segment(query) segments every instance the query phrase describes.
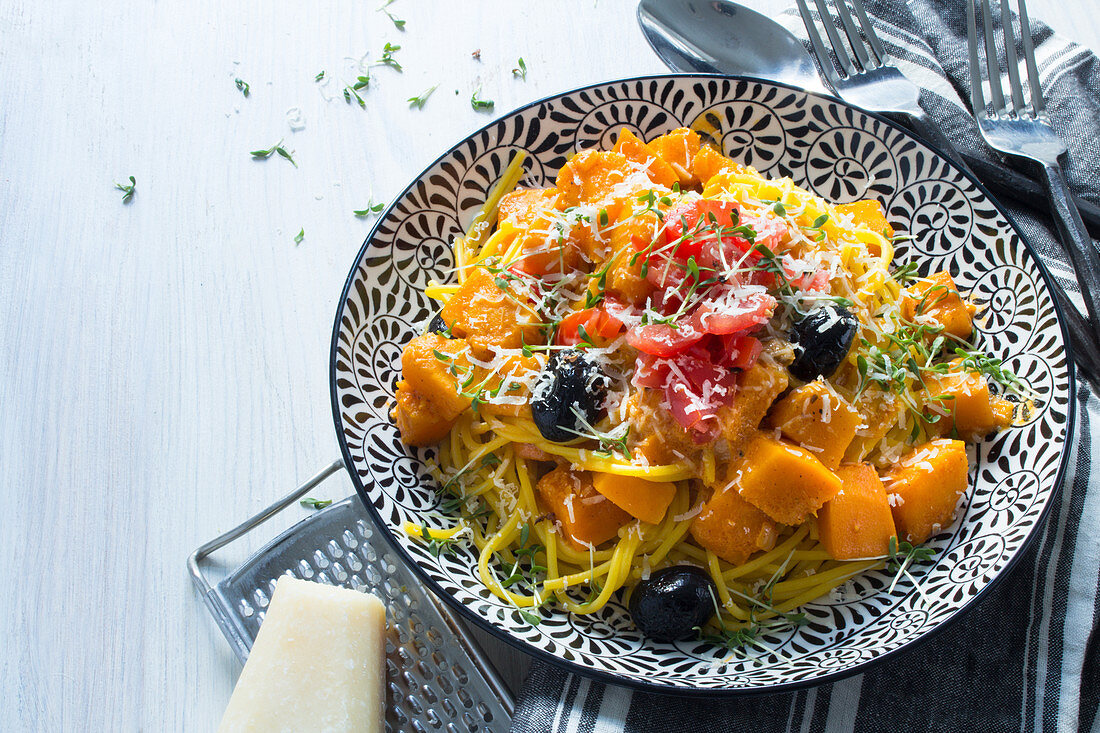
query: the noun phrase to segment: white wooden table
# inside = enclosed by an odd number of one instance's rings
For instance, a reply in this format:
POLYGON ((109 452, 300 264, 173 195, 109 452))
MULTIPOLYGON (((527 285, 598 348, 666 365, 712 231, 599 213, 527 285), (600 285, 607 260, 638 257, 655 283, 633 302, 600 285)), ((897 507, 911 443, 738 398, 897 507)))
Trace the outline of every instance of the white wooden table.
MULTIPOLYGON (((188 581, 183 562, 191 549, 266 505, 338 455, 328 400, 328 343, 340 288, 371 222, 352 216, 370 201, 387 201, 440 152, 491 118, 470 108, 472 92, 495 101, 497 113, 568 88, 616 77, 665 71, 635 26, 633 0, 426 2, 399 0, 388 9, 408 24, 402 32, 372 3, 230 2, 104 3, 7 1, 0 3, 0 517, 0 623, 0 730, 212 730, 240 669, 188 581), (374 66, 365 110, 344 104, 339 91, 364 53, 377 60, 386 41, 399 45, 404 72, 374 66), (283 141, 299 167, 277 157, 257 162, 247 153, 283 141), (128 206, 113 185, 134 175, 138 192, 128 206), (438 84, 422 111, 405 101, 438 84), (292 132, 287 116, 298 108, 305 128, 292 132), (521 55, 529 70, 525 81, 511 73, 521 55), (248 99, 234 85, 238 77, 252 86, 248 99), (327 87, 313 80, 324 69, 327 87)), ((1100 22, 1084 0, 1031 0, 1031 11, 1074 39, 1100 48, 1100 22)), ((220 558, 231 565, 280 528, 273 526, 220 558)), ((522 659, 492 647, 514 683, 521 679, 522 659)), ((325 486, 325 498, 341 498, 352 491, 346 478, 325 486)), ((756 9, 778 11, 784 0, 756 0, 756 9)), ((279 520, 284 527, 307 511, 295 508, 279 520)))

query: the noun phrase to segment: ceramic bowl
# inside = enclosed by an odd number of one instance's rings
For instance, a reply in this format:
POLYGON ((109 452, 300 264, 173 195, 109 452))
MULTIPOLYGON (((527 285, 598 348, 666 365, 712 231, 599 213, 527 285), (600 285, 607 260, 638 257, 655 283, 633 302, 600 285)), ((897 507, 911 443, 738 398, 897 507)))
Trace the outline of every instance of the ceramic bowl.
POLYGON ((892 123, 833 99, 771 82, 746 78, 670 75, 601 83, 544 99, 503 116, 455 145, 415 178, 382 215, 354 261, 338 310, 331 352, 332 405, 343 456, 359 495, 398 553, 432 591, 476 625, 532 654, 604 681, 666 692, 712 694, 771 692, 824 682, 854 673, 919 642, 974 604, 998 577, 1004 575, 1039 530, 1064 467, 1073 418, 1072 383, 1062 328, 1045 270, 1009 218, 981 186, 932 149, 892 123), (434 309, 422 289, 431 280, 448 281, 455 263, 449 243, 467 227, 516 150, 526 150, 524 185, 549 186, 569 155, 588 148, 609 149, 624 126, 646 141, 683 125, 706 131, 725 154, 771 177, 786 176, 833 203, 872 197, 883 202, 894 229, 913 238, 899 245, 897 259, 913 258, 925 273, 945 268, 956 274, 959 288, 985 307, 977 338, 982 349, 1002 360, 1041 397, 1028 421, 970 449, 971 489, 959 506, 957 522, 930 542, 936 559, 912 569, 915 585, 905 577, 889 592, 893 574, 885 570, 857 575, 832 594, 803 606, 808 625, 763 635, 759 645, 737 653, 702 642, 657 643, 641 636, 621 603, 613 601, 597 614, 581 617, 550 608, 536 627, 486 589, 476 573, 476 553, 470 548, 436 558, 400 529, 404 521, 443 526, 436 483, 425 468, 434 451, 407 449, 388 415, 402 346, 422 330, 434 309))

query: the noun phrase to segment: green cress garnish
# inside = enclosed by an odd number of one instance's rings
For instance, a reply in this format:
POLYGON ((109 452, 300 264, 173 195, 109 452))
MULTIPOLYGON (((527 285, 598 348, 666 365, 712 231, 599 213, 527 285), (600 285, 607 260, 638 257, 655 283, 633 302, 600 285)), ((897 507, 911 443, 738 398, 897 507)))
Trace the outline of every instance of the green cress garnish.
POLYGON ((361 108, 365 109, 365 102, 356 90, 363 88, 369 81, 369 77, 359 77, 359 79, 354 87, 346 85, 343 90, 343 96, 346 103, 350 104, 353 97, 361 108), (365 78, 366 83, 363 82, 365 78))
POLYGON ((132 200, 136 190, 136 181, 134 176, 129 176, 130 185, 125 185, 115 182, 115 188, 123 192, 122 201, 125 204, 129 204, 132 200))
POLYGON ((250 85, 239 78, 236 78, 234 81, 237 88, 243 95, 247 99, 250 95, 250 85))
POLYGON ((299 232, 294 238, 295 245, 299 245, 304 239, 305 234, 304 233, 304 227, 299 232))
POLYGON ((495 101, 484 99, 480 99, 479 96, 481 89, 480 87, 471 95, 471 105, 474 110, 491 110, 495 105, 495 101))
POLYGON ((323 500, 310 497, 300 500, 300 505, 305 508, 318 509, 322 509, 330 506, 334 501, 330 499, 323 500))
POLYGON ((376 215, 382 211, 385 205, 384 203, 374 203, 373 198, 369 198, 367 206, 363 209, 353 211, 354 215, 361 218, 376 215))
POLYGON ((398 30, 404 31, 406 21, 402 19, 397 18, 387 10, 388 6, 393 4, 394 0, 389 0, 377 9, 382 12, 384 12, 393 23, 398 30))
POLYGON ((407 100, 411 107, 415 107, 419 109, 422 109, 427 100, 439 85, 437 84, 422 92, 420 95, 412 97, 407 100))
POLYGON ((291 154, 282 145, 281 139, 277 144, 267 149, 255 150, 249 153, 256 160, 266 159, 270 158, 273 154, 277 154, 290 162, 296 168, 298 167, 291 154))
POLYGON ((512 69, 512 73, 514 77, 518 77, 526 81, 527 69, 524 59, 521 56, 518 60, 517 67, 512 69))
POLYGON ((389 66, 397 71, 402 72, 404 67, 392 56, 395 52, 401 49, 401 46, 386 42, 383 48, 383 53, 379 62, 373 65, 384 65, 389 66))

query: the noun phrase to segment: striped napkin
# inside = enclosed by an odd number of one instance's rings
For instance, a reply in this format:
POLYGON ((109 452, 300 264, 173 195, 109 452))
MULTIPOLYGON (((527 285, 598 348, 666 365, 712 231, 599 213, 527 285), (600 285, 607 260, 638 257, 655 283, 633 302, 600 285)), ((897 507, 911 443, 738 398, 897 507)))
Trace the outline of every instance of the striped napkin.
MULTIPOLYGON (((1048 521, 1038 541, 981 604, 919 648, 864 674, 799 692, 713 702, 647 694, 584 679, 536 662, 520 695, 512 729, 516 732, 687 731, 819 732, 876 731, 1079 731, 1100 733, 1100 631, 1100 478, 1093 476, 1093 453, 1100 440, 1100 398, 1079 378, 1077 434, 1065 485, 1054 497, 1048 521)), ((959 95, 969 88, 964 2, 957 0, 912 0, 908 3, 865 0, 878 34, 907 77, 923 87, 922 103, 959 147, 993 159, 997 156, 982 143, 959 95)), ((1092 52, 1055 35, 1047 25, 1031 19, 1041 80, 1053 125, 1069 148, 1068 179, 1078 195, 1100 204, 1100 60, 1092 52)), ((1078 303, 1076 282, 1049 220, 1037 218, 1032 211, 1008 207, 1051 271, 1078 303)), ((796 10, 779 19, 803 39, 806 34, 796 10)))

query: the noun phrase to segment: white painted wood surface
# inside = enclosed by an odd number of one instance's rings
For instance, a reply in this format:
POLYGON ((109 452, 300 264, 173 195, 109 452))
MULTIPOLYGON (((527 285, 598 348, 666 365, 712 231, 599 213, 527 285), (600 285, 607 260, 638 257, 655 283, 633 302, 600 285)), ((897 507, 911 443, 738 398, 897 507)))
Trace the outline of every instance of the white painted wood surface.
MULTIPOLYGON (((664 69, 636 28, 632 0, 429 2, 399 0, 389 9, 408 24, 402 33, 371 3, 228 2, 102 3, 7 1, 0 4, 0 507, 0 622, 0 730, 212 730, 240 669, 190 584, 183 563, 193 548, 274 500, 338 454, 328 404, 327 351, 335 307, 348 269, 371 224, 351 214, 370 200, 387 201, 440 152, 491 118, 469 106, 473 90, 496 102, 496 113, 581 84, 664 69), (404 73, 375 66, 364 111, 337 98, 357 58, 377 59, 386 41, 399 44, 404 73), (298 168, 277 157, 257 163, 247 153, 281 141, 293 152, 298 168), (125 206, 112 183, 137 178, 137 195, 125 206), (423 110, 410 109, 405 100, 439 83, 423 110), (286 110, 300 108, 306 129, 292 132, 286 110), (530 69, 525 82, 510 73, 521 55, 530 69), (247 100, 233 85, 237 76, 252 85, 247 100), (328 86, 313 82, 323 68, 328 86)), ((1077 41, 1100 47, 1100 23, 1085 1, 1031 0, 1031 11, 1077 41)), ((272 526, 221 557, 230 567, 280 528, 272 526)), ((493 646, 513 682, 521 678, 523 659, 493 646)), ((339 499, 352 491, 345 477, 327 484, 317 495, 339 499)), ((275 523, 284 526, 306 513, 296 507, 275 523)), ((756 0, 756 9, 777 10, 783 0, 756 0)))

